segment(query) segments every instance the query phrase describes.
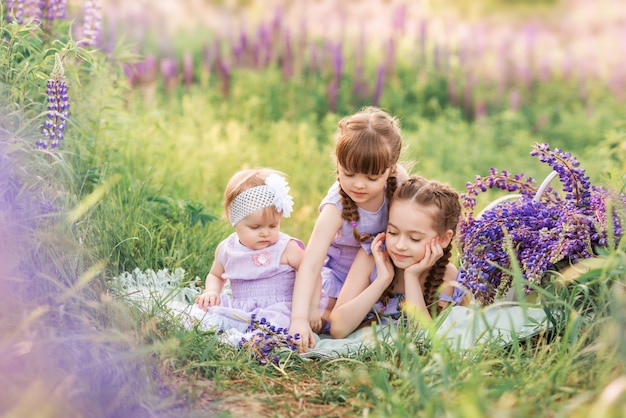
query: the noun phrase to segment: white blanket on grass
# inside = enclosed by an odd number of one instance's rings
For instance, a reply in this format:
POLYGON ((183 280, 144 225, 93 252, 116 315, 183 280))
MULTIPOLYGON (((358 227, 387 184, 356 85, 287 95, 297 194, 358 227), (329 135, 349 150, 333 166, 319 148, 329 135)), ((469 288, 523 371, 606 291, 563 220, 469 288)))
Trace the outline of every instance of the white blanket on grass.
MULTIPOLYGON (((432 343, 443 342, 458 350, 470 350, 475 347, 490 344, 507 345, 518 340, 528 338, 549 328, 545 311, 537 305, 527 306, 514 302, 499 301, 484 308, 474 304, 468 307, 456 306, 447 309, 426 329, 420 331, 424 339, 430 339, 432 343)), ((125 273, 114 279, 113 289, 127 300, 145 309, 170 307, 174 312, 184 312, 193 302, 201 290, 193 281, 183 286, 185 271, 177 268, 173 273, 165 270, 141 272, 137 269, 131 273, 125 273)), ((376 340, 392 342, 396 331, 391 326, 375 326, 360 329, 341 339, 333 339, 328 335, 316 336, 316 345, 306 353, 301 354, 302 357, 327 359, 350 355, 376 347, 376 340)), ((250 336, 235 329, 229 329, 222 334, 223 340, 237 347, 243 337, 250 336)))
MULTIPOLYGON (((441 317, 435 320, 430 327, 421 331, 421 338, 430 340, 434 343, 440 342, 460 351, 470 350, 476 347, 491 344, 498 344, 504 346, 514 342, 528 338, 539 333, 548 328, 547 319, 545 311, 538 307, 526 307, 518 304, 507 302, 498 302, 485 308, 474 305, 468 307, 460 306, 454 306, 443 312, 441 317)), ((365 349, 370 349, 376 346, 376 340, 392 342, 396 331, 390 326, 380 327, 375 326, 357 330, 343 339, 333 339, 327 336, 322 336, 317 342, 314 348, 302 356, 310 358, 332 358, 352 354, 365 349)))
MULTIPOLYGON (((539 333, 548 328, 545 311, 538 307, 527 307, 511 302, 498 302, 485 308, 477 305, 452 307, 443 312, 429 327, 419 331, 419 337, 424 340, 428 339, 433 343, 444 343, 457 350, 463 351, 472 349, 478 346, 493 344, 507 345, 516 341, 525 339, 539 333)), ((305 358, 313 358, 328 359, 356 354, 374 348, 379 340, 391 344, 396 334, 395 326, 373 326, 359 329, 342 339, 334 339, 327 335, 316 335, 316 345, 300 355, 305 358)), ((248 333, 233 328, 225 330, 221 335, 223 341, 237 347, 242 338, 250 339, 254 332, 248 333)), ((182 318, 199 319, 194 317, 187 316, 189 305, 173 302, 167 305, 182 318)), ((193 323, 189 321, 189 327, 193 328, 193 323)))

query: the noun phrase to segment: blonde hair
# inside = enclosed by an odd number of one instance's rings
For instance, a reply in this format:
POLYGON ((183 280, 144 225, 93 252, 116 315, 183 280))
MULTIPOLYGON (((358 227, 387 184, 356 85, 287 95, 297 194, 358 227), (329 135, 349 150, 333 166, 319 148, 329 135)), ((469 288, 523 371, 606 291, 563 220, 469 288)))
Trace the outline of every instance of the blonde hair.
MULTIPOLYGON (((367 107, 360 111, 338 122, 339 129, 336 136, 335 156, 337 164, 347 171, 373 175, 382 175, 387 169, 391 169, 386 186, 386 194, 389 202, 397 186, 397 178, 396 167, 401 153, 402 143, 400 124, 398 120, 384 111, 376 107, 367 107)), ((353 223, 353 234, 356 239, 361 242, 370 238, 371 234, 361 234, 355 225, 359 220, 358 206, 339 185, 342 198, 342 219, 353 223)))
MULTIPOLYGON (((270 174, 277 174, 285 177, 285 174, 279 171, 270 168, 260 167, 262 168, 246 169, 236 172, 227 183, 224 194, 224 209, 225 217, 229 218, 229 209, 235 198, 243 192, 254 187, 265 185, 265 181, 270 174)), ((263 209, 263 216, 281 216, 282 212, 278 211, 275 206, 268 206, 263 209)))

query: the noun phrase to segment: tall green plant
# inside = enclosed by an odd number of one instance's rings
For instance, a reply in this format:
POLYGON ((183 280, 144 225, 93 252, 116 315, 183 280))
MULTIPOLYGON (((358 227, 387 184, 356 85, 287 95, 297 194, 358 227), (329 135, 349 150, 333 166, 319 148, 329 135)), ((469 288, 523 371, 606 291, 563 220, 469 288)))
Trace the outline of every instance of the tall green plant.
MULTIPOLYGON (((0 397, 0 414, 8 416, 137 416, 147 411, 154 413, 171 408, 155 395, 150 380, 160 374, 136 348, 135 327, 126 321, 128 309, 107 297, 102 273, 106 268, 106 261, 92 246, 87 227, 88 214, 101 200, 102 186, 109 178, 97 179, 92 191, 82 187, 80 156, 76 153, 78 140, 87 135, 81 97, 88 97, 90 85, 113 84, 109 77, 89 78, 100 68, 103 74, 111 68, 99 51, 81 49, 69 36, 54 37, 54 31, 70 31, 68 22, 60 22, 42 29, 41 25, 18 22, 7 24, 0 8, 0 104, 0 234, 3 238, 0 247, 0 300, 0 386, 8 389, 0 397), (68 121, 66 140, 58 148, 38 149, 36 143, 42 139, 42 130, 51 128, 45 123, 59 115, 58 98, 64 103, 65 91, 45 85, 51 73, 60 80, 60 64, 64 67, 73 113, 68 121), (57 60, 57 72, 52 72, 57 60), (47 95, 55 95, 50 102, 47 95)), ((164 385, 167 399, 174 393, 164 385)))

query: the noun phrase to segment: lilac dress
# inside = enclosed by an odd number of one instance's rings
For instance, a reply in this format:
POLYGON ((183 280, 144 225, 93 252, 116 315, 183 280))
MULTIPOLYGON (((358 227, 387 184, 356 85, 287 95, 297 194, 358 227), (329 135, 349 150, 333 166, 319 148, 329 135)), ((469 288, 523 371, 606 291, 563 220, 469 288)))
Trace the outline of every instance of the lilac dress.
MULTIPOLYGON (((359 248, 363 248, 369 255, 372 238, 360 244, 353 236, 352 227, 349 222, 344 220, 341 228, 337 233, 328 251, 327 257, 321 272, 324 297, 337 298, 344 283, 350 268, 359 248)), ((385 231, 388 220, 388 210, 387 197, 385 196, 383 203, 376 212, 371 212, 358 208, 359 220, 357 227, 361 234, 372 234, 373 237, 379 233, 385 231)), ((339 192, 339 185, 336 181, 331 187, 320 205, 320 210, 327 204, 333 204, 341 213, 343 209, 339 192)))
MULTIPOLYGON (((377 323, 382 324, 396 324, 400 318, 404 319, 401 307, 402 303, 405 299, 405 295, 400 293, 395 293, 392 297, 391 296, 385 305, 380 300, 376 302, 364 319, 364 322, 369 321, 376 320, 377 323)), ((440 292, 439 299, 448 302, 453 302, 452 298, 448 295, 440 292)), ((377 278, 377 271, 376 266, 374 266, 370 277, 370 284, 377 278)))
POLYGON ((293 290, 296 270, 289 265, 280 263, 281 256, 290 241, 294 239, 304 250, 304 243, 281 232, 276 243, 262 250, 253 250, 246 247, 239 242, 237 234, 233 232, 222 244, 216 259, 224 266, 223 278, 229 280, 232 295, 221 293, 219 306, 211 307, 207 313, 194 304, 191 314, 200 320, 204 329, 214 328, 222 330, 236 329, 245 332, 254 313, 258 319, 264 318, 276 327, 288 328, 290 324, 293 290))

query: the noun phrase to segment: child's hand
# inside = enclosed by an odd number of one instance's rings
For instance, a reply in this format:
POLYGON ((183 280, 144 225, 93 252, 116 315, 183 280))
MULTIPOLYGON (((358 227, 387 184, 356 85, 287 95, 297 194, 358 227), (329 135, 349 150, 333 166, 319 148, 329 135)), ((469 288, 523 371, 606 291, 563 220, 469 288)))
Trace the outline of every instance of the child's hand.
POLYGON ((423 272, 428 270, 443 256, 444 250, 441 245, 441 241, 439 237, 434 237, 425 247, 425 253, 423 258, 419 262, 408 267, 405 271, 405 277, 411 277, 418 278, 423 272))
POLYGON ((309 324, 311 329, 314 333, 318 333, 321 331, 323 324, 322 318, 318 311, 314 314, 309 316, 309 324))
POLYGON ((309 312, 309 324, 311 329, 314 333, 318 333, 321 331, 323 323, 322 316, 320 310, 319 305, 311 304, 309 312))
POLYGON ((385 234, 384 232, 377 235, 372 242, 371 247, 371 251, 375 261, 377 273, 377 280, 383 280, 388 285, 392 282, 395 272, 394 267, 385 249, 385 234))
POLYGON ((306 353, 309 348, 313 348, 315 345, 315 341, 314 334, 310 326, 309 321, 304 318, 302 319, 292 320, 291 325, 289 330, 289 334, 295 337, 298 334, 299 338, 295 340, 297 346, 300 353, 306 353))
POLYGON ((206 291, 200 295, 196 298, 195 302, 199 307, 207 312, 209 307, 219 305, 220 301, 220 296, 218 292, 212 291, 206 291))

